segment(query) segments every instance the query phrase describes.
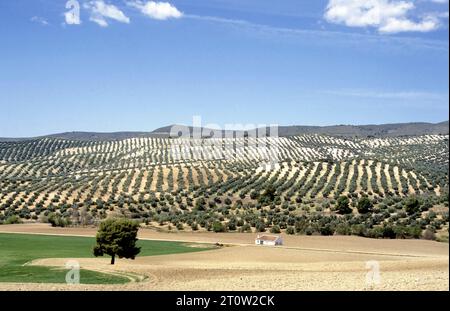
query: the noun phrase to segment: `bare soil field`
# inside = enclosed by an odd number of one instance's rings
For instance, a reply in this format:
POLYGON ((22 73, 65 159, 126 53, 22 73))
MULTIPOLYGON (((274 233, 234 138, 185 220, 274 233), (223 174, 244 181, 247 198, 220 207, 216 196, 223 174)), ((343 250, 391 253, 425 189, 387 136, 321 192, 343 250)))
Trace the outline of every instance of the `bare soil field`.
MULTIPOLYGON (((140 282, 133 282, 123 285, 75 285, 53 284, 22 284, 0 283, 0 290, 449 290, 449 244, 420 240, 381 240, 344 236, 283 236, 285 245, 276 247, 258 246, 253 245, 256 234, 193 232, 165 233, 143 228, 138 236, 142 239, 163 240, 224 244, 224 248, 201 252, 147 257, 139 257, 135 260, 118 260, 115 266, 109 265, 109 258, 78 259, 82 268, 105 272, 130 274, 139 276, 140 282), (367 284, 366 279, 369 270, 366 266, 367 261, 378 261, 380 270, 380 284, 367 284)), ((24 224, 22 225, 4 225, 0 227, 0 232, 67 235, 95 236, 96 228, 53 228, 44 224, 24 224)), ((66 259, 51 258, 34 261, 30 264, 64 267, 66 259)))

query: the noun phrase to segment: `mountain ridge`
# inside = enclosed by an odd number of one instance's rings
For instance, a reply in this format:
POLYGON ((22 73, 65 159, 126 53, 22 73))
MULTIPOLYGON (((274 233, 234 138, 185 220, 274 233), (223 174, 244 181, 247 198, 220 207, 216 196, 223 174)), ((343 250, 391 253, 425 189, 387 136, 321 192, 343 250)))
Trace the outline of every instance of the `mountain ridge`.
MULTIPOLYGON (((449 120, 437 123, 419 122, 400 123, 353 125, 345 124, 325 126, 310 126, 298 125, 278 126, 278 135, 282 137, 306 134, 321 134, 344 137, 389 137, 412 136, 436 134, 449 135, 449 120)), ((51 138, 71 140, 98 141, 123 140, 121 139, 150 137, 159 138, 167 138, 171 136, 170 131, 171 127, 177 124, 170 125, 158 128, 150 132, 135 131, 107 132, 88 132, 80 131, 66 132, 34 137, 12 138, 0 137, 0 141, 4 142, 13 141, 20 141, 47 138, 51 138)), ((219 130, 224 136, 226 132, 229 135, 235 132, 241 135, 245 134, 245 131, 219 130)), ((212 133, 208 135, 203 135, 206 137, 212 136, 213 129, 201 127, 202 133, 212 133)), ((192 126, 188 126, 191 134, 194 128, 192 126)))

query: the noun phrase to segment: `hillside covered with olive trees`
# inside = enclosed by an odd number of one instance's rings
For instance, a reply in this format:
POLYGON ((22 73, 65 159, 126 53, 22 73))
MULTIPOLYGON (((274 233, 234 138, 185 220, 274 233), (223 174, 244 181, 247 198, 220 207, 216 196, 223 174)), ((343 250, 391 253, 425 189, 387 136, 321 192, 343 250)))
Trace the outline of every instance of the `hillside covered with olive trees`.
POLYGON ((236 138, 234 143, 242 143, 243 150, 223 150, 227 139, 190 139, 188 146, 173 144, 178 139, 163 137, 129 136, 112 139, 72 139, 53 136, 21 140, 9 139, 0 142, 0 223, 35 222, 50 222, 56 226, 91 225, 111 215, 121 215, 140 220, 144 224, 164 230, 202 231, 285 232, 289 234, 354 235, 379 238, 422 238, 444 240, 448 239, 448 177, 449 135, 445 134, 436 133, 408 136, 385 136, 348 137, 315 133, 284 135, 269 142, 278 146, 277 162, 268 169, 263 165, 258 151, 250 147, 255 139, 250 137, 236 138), (191 156, 180 156, 180 150, 191 156))

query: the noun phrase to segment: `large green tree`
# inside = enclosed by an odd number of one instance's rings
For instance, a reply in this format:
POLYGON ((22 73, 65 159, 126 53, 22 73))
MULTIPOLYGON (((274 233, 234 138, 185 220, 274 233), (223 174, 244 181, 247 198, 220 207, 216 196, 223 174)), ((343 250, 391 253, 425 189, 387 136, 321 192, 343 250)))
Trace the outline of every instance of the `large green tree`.
POLYGON ((140 247, 136 247, 138 228, 139 230, 139 224, 134 221, 122 218, 112 218, 106 220, 101 223, 96 237, 96 244, 93 249, 93 252, 96 257, 101 256, 105 254, 111 256, 111 264, 115 264, 115 257, 131 259, 135 259, 136 255, 140 252, 140 247))

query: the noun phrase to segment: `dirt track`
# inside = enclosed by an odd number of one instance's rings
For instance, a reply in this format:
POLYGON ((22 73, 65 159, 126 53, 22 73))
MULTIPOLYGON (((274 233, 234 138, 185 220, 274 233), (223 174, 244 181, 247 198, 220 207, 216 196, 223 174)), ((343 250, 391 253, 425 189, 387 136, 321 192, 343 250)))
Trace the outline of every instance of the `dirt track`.
MULTIPOLYGON (((143 281, 111 286, 83 285, 76 286, 45 284, 0 284, 0 290, 16 289, 27 290, 99 290, 103 289, 116 290, 372 290, 449 290, 449 269, 448 244, 418 240, 377 240, 354 237, 284 236, 284 247, 263 247, 253 245, 255 234, 227 233, 223 234, 205 233, 161 233, 150 230, 141 230, 139 238, 146 239, 177 240, 195 242, 217 242, 233 245, 220 249, 197 253, 179 254, 149 257, 139 257, 135 261, 121 260, 114 266, 109 265, 109 259, 79 259, 81 266, 91 270, 129 273, 147 278, 143 281), (366 261, 375 260, 379 262, 381 281, 379 285, 366 283, 366 261)), ((40 225, 13 225, 0 227, 0 232, 13 232, 94 236, 95 228, 56 228, 40 225)), ((68 259, 42 259, 32 263, 38 265, 63 266, 68 259)))

